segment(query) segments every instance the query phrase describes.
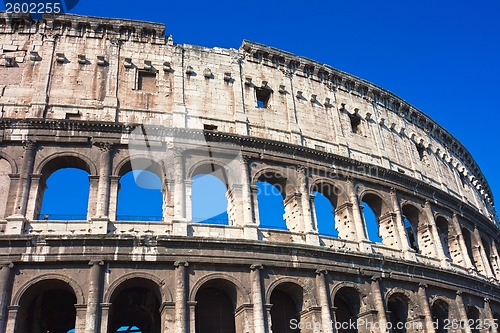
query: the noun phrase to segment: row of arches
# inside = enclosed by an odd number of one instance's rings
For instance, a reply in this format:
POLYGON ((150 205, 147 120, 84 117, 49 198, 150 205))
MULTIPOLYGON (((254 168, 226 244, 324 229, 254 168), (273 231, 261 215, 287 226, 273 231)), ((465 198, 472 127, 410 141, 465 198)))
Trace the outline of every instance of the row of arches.
MULTIPOLYGON (((447 260, 465 268, 474 268, 490 277, 500 274, 497 244, 484 234, 478 236, 475 231, 459 225, 448 216, 432 214, 424 204, 396 198, 392 201, 375 191, 354 188, 351 193, 346 182, 340 178, 310 176, 295 168, 288 174, 279 170, 279 166, 261 167, 252 162, 239 171, 245 173, 249 171, 251 199, 246 210, 253 210, 253 220, 261 228, 307 232, 315 232, 322 236, 358 241, 365 238, 375 243, 380 243, 388 247, 404 250, 407 246, 415 252, 430 257, 447 260), (309 198, 309 202, 304 202, 300 196, 309 198), (356 224, 362 224, 355 232, 356 224), (310 222, 306 215, 310 211, 310 222), (463 258, 463 251, 469 257, 463 258)), ((183 187, 183 196, 187 198, 185 214, 189 222, 228 225, 241 225, 242 216, 237 214, 245 203, 238 196, 243 196, 235 188, 243 184, 234 171, 214 160, 206 161, 200 160, 186 173, 188 180, 167 179, 163 164, 151 160, 145 161, 146 169, 134 169, 130 159, 118 165, 112 175, 110 192, 116 193, 115 199, 109 199, 110 209, 101 209, 103 214, 108 210, 112 221, 168 221, 175 215, 179 199, 172 198, 179 187, 183 187)), ((31 198, 35 220, 86 220, 98 214, 95 204, 103 200, 96 168, 85 159, 77 154, 69 155, 60 153, 36 168, 42 173, 35 179, 38 183, 36 198, 31 198)), ((0 193, 7 198, 12 189, 3 189, 0 193)))
MULTIPOLYGON (((77 293, 68 282, 53 278, 34 283, 20 297, 14 333, 74 333, 77 325, 77 293)), ((169 314, 163 313, 161 290, 156 283, 146 278, 137 277, 126 280, 119 284, 111 294, 107 319, 103 326, 107 332, 118 333, 157 333, 164 332, 163 322, 169 314)), ((239 310, 238 286, 228 280, 217 278, 206 281, 196 291, 194 306, 194 320, 193 324, 195 333, 237 333, 243 325, 239 310)), ((268 322, 273 333, 283 333, 300 332, 308 320, 307 315, 304 289, 298 284, 291 282, 284 282, 276 285, 269 294, 267 310, 268 322)), ((375 325, 374 318, 367 317, 370 307, 362 292, 354 286, 346 285, 336 289, 331 301, 333 323, 338 333, 352 333, 363 332, 370 324, 375 325)), ((419 307, 407 292, 396 290, 387 295, 385 303, 389 331, 395 333, 404 333, 411 330, 408 323, 420 318, 419 307)), ((430 308, 433 329, 438 333, 452 332, 450 324, 459 312, 452 300, 442 297, 431 299, 430 308)), ((470 304, 464 307, 471 333, 479 333, 483 326, 480 322, 487 322, 484 310, 470 304)), ((491 313, 495 320, 500 320, 500 312, 491 313)), ((499 332, 498 328, 494 327, 493 332, 499 332)), ((429 324, 422 321, 421 325, 429 324)))

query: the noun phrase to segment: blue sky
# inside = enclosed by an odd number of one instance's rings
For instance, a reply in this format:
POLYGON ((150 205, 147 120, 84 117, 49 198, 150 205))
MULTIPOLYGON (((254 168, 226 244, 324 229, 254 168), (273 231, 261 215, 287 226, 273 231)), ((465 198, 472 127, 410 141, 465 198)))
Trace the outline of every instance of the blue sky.
POLYGON ((499 139, 500 112, 497 100, 500 95, 500 19, 500 1, 432 1, 428 0, 414 1, 268 1, 264 2, 210 1, 145 1, 137 2, 81 0, 70 13, 152 21, 166 24, 166 34, 172 34, 175 43, 238 48, 244 38, 272 46, 322 62, 370 81, 398 95, 433 118, 462 142, 469 150, 485 174, 496 198, 500 195, 500 179, 498 163, 500 154, 499 139))

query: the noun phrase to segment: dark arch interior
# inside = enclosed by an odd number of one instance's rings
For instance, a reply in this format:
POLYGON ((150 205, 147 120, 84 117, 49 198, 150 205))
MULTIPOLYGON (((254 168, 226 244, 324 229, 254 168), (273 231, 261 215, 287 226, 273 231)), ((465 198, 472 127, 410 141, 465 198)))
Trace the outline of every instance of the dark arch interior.
POLYGON ((291 296, 284 290, 282 288, 273 290, 270 300, 272 305, 271 310, 272 333, 280 333, 301 332, 297 325, 300 321, 300 308, 291 296))
POLYGON ((115 333, 119 329, 125 327, 137 327, 143 333, 160 333, 161 329, 160 304, 161 297, 158 288, 153 282, 140 278, 129 280, 121 284, 113 293, 111 300, 111 304, 109 318, 109 327, 108 332, 115 333))
POLYGON ((420 252, 419 245, 419 241, 417 232, 419 224, 420 215, 420 211, 415 207, 411 205, 404 205, 402 210, 404 225, 408 239, 409 244, 411 248, 417 252, 420 252))
POLYGON ((463 227, 462 230, 462 235, 467 249, 467 253, 470 259, 472 264, 476 267, 475 262, 472 250, 472 242, 471 233, 468 228, 463 227))
POLYGON ((75 328, 76 314, 76 310, 75 305, 77 301, 76 297, 71 287, 63 281, 55 280, 47 280, 35 284, 28 289, 21 299, 16 328, 15 333, 38 333, 42 332, 59 333, 66 333, 70 330, 75 328))
POLYGON ((343 323, 337 325, 337 333, 356 333, 357 329, 355 328, 351 329, 352 325, 350 324, 356 321, 360 311, 360 299, 359 294, 356 289, 348 287, 340 289, 336 294, 334 300, 334 307, 336 308, 335 315, 335 319, 337 323, 343 323))
POLYGON ((474 306, 468 306, 467 309, 467 317, 469 320, 469 325, 471 333, 480 333, 482 326, 480 320, 480 313, 478 308, 474 306))
POLYGON ((235 306, 231 298, 227 295, 226 291, 214 285, 209 285, 200 289, 196 294, 195 325, 195 333, 236 333, 234 313, 235 311, 235 306))
POLYGON ((441 300, 436 300, 432 305, 431 310, 433 322, 436 323, 436 333, 446 333, 448 332, 446 319, 449 319, 449 309, 448 305, 445 301, 441 300))
POLYGON ((449 225, 448 221, 444 218, 440 216, 436 218, 436 225, 439 235, 444 253, 447 258, 451 259, 450 249, 449 248, 449 225))
POLYGON ((405 295, 397 293, 391 296, 388 301, 389 320, 392 325, 392 333, 405 333, 406 331, 405 325, 408 319, 409 307, 409 303, 408 299, 405 295))

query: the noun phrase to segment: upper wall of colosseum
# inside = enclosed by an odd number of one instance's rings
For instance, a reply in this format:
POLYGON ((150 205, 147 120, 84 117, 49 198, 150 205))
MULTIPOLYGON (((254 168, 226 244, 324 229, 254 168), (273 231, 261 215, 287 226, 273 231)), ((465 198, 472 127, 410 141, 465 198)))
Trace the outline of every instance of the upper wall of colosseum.
POLYGON ((492 220, 496 220, 492 194, 481 171, 465 147, 444 129, 423 113, 391 93, 368 82, 323 64, 266 46, 247 41, 238 49, 207 48, 189 45, 176 45, 170 36, 165 37, 163 24, 76 16, 45 16, 42 21, 32 22, 25 17, 0 14, 0 109, 2 118, 39 118, 155 124, 170 127, 206 128, 246 136, 253 136, 313 148, 399 172, 427 183, 469 204, 492 220))

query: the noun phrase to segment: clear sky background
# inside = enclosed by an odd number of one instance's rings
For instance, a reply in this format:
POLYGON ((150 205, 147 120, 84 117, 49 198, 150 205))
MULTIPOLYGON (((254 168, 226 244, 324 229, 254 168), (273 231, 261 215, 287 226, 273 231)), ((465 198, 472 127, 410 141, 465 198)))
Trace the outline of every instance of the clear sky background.
POLYGON ((500 196, 499 155, 500 109, 498 101, 500 94, 500 0, 456 1, 441 0, 399 1, 380 0, 336 1, 218 1, 111 1, 81 0, 71 13, 77 14, 143 20, 166 24, 166 34, 171 34, 175 43, 200 45, 210 47, 238 48, 244 38, 316 60, 370 81, 394 93, 430 116, 462 142, 472 154, 487 178, 497 200, 500 196))

